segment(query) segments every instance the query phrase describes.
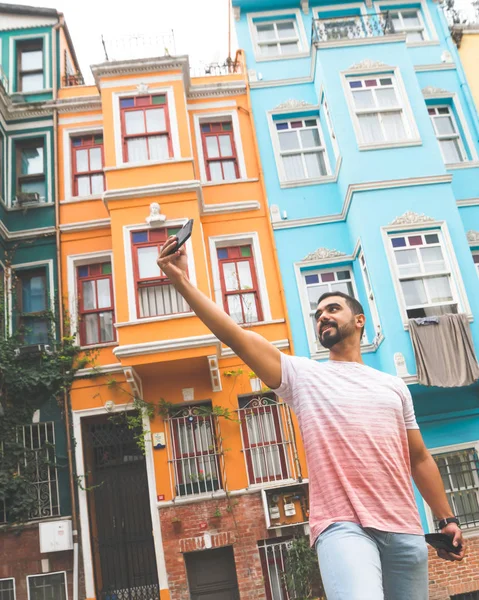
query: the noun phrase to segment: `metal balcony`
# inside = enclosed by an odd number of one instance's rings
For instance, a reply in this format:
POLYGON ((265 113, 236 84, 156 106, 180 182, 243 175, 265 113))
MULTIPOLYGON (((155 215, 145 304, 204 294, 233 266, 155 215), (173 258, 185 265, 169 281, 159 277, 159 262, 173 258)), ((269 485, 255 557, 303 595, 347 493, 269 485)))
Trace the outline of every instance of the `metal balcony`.
POLYGON ((355 15, 323 19, 315 19, 313 22, 312 41, 316 44, 339 41, 354 40, 391 35, 395 33, 393 24, 388 12, 381 12, 365 15, 355 15))

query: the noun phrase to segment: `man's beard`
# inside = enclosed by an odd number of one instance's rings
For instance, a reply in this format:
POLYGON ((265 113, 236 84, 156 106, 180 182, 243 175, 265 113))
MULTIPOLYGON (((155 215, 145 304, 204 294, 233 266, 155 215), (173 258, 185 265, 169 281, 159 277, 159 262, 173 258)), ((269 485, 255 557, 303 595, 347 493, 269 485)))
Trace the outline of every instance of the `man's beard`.
POLYGON ((331 322, 322 326, 320 329, 319 340, 323 347, 330 349, 335 345, 340 342, 351 334, 354 330, 354 322, 348 323, 340 327, 335 323, 331 322), (325 336, 322 332, 321 334, 321 329, 326 329, 324 328, 330 327, 325 336))

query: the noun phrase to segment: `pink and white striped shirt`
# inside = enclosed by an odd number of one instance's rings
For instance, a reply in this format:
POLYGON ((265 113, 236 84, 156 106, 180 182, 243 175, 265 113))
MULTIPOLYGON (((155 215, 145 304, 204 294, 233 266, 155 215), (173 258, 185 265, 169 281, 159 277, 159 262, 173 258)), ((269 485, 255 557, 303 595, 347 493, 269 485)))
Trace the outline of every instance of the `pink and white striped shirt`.
POLYGON ((411 396, 407 387, 401 379, 358 363, 333 361, 321 363, 302 357, 282 355, 282 384, 274 391, 292 407, 298 419, 307 459, 309 479, 311 544, 332 523, 340 521, 352 521, 364 526, 395 533, 423 534, 412 486, 407 429, 418 429, 411 396))

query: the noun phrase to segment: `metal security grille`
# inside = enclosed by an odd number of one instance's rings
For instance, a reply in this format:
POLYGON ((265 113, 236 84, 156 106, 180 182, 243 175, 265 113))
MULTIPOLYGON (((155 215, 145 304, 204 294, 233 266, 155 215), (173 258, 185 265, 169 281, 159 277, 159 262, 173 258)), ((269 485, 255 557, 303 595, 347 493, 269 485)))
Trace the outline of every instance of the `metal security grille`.
POLYGON ((291 416, 288 406, 272 397, 268 396, 240 399, 239 418, 241 422, 241 429, 243 449, 245 456, 250 486, 252 484, 292 479, 296 479, 297 475, 295 465, 296 447, 292 433, 291 416))
MULTIPOLYGON (((459 519, 462 527, 473 527, 479 525, 479 456, 475 447, 463 450, 434 456, 441 475, 449 502, 455 514, 459 519)), ((438 523, 435 519, 436 530, 438 523)))
POLYGON ((286 559, 288 550, 291 545, 292 540, 285 540, 280 542, 276 542, 263 541, 258 544, 264 579, 266 595, 266 600, 293 600, 288 592, 284 576, 286 568, 286 559))
POLYGON ((87 468, 91 473, 89 481, 89 502, 91 530, 96 568, 97 598, 104 600, 157 600, 159 596, 158 578, 153 538, 148 485, 144 455, 136 440, 141 432, 130 428, 123 420, 116 421, 107 420, 88 422, 84 430, 85 449, 87 468))
MULTIPOLYGON (((54 423, 50 422, 31 424, 18 428, 15 443, 16 448, 20 447, 24 449, 23 454, 18 466, 18 475, 24 478, 29 484, 27 492, 32 501, 32 508, 29 515, 29 519, 40 519, 60 515, 56 462, 54 423)), ((8 502, 0 498, 0 522, 8 522, 8 502)), ((12 451, 7 441, 1 446, 1 452, 12 451)))
POLYGON ((64 572, 41 575, 29 576, 28 580, 29 600, 48 600, 52 599, 59 600, 66 600, 66 573, 64 572))
POLYGON ((0 580, 0 600, 15 600, 15 587, 14 578, 4 579, 0 580))
POLYGON ((451 596, 449 600, 479 600, 479 589, 478 591, 474 591, 467 593, 460 594, 451 596))
POLYGON ((222 489, 222 480, 221 476, 223 455, 218 442, 219 436, 219 425, 215 416, 210 414, 205 414, 205 408, 200 406, 190 406, 180 410, 169 419, 169 430, 172 442, 168 445, 172 450, 169 461, 173 475, 177 496, 186 496, 210 492, 222 489))

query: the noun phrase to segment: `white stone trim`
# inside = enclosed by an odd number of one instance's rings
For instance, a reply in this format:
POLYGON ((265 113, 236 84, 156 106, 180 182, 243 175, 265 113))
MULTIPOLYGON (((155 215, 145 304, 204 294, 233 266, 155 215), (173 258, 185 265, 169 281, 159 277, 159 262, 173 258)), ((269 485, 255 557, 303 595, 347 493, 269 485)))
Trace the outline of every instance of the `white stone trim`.
MULTIPOLYGON (((131 233, 135 231, 142 231, 151 229, 148 224, 144 223, 125 226, 123 228, 123 235, 127 293, 129 322, 141 323, 145 321, 137 315, 136 290, 133 267, 132 245, 131 240, 131 233)), ((185 245, 187 253, 189 278, 196 287, 196 275, 192 239, 190 238, 185 245)), ((188 219, 183 219, 167 220, 161 228, 182 227, 188 219)))
MULTIPOLYGON (((419 132, 404 84, 398 67, 389 67, 385 65, 384 67, 378 67, 359 69, 351 69, 341 72, 341 80, 351 120, 356 136, 357 143, 360 150, 375 149, 381 149, 423 144, 419 132), (397 142, 366 143, 363 141, 359 123, 356 112, 352 92, 347 82, 353 78, 346 75, 358 75, 358 78, 363 78, 372 72, 376 75, 382 74, 392 76, 393 80, 393 86, 399 99, 400 107, 404 116, 404 124, 407 138, 397 142)), ((376 112, 372 108, 370 112, 376 112)))
MULTIPOLYGON (((73 196, 72 189, 73 180, 72 163, 72 157, 71 138, 73 137, 91 134, 92 135, 100 133, 103 135, 103 127, 99 125, 97 126, 91 126, 75 128, 63 128, 63 147, 64 169, 64 197, 67 202, 73 199, 80 200, 86 196, 73 196)), ((98 120, 102 120, 102 115, 99 115, 100 119, 98 120)))
POLYGON ((388 262, 402 321, 406 330, 409 327, 408 322, 409 318, 407 315, 405 302, 400 284, 399 275, 390 239, 390 234, 396 234, 400 232, 407 234, 415 232, 419 232, 438 233, 442 249, 443 247, 445 261, 450 273, 451 288, 453 295, 453 302, 457 303, 458 307, 458 311, 471 315, 471 309, 466 291, 464 285, 461 273, 447 225, 446 221, 437 221, 427 218, 415 223, 412 222, 387 225, 381 227, 382 236, 388 262))
MULTIPOLYGON (((356 2, 349 4, 328 4, 328 5, 312 7, 313 19, 321 19, 320 13, 323 12, 350 11, 352 9, 360 9, 360 16, 363 16, 367 14, 366 5, 361 2, 356 2)), ((346 16, 356 16, 351 14, 346 16)))
POLYGON ((103 122, 103 114, 99 114, 95 115, 86 115, 78 117, 59 117, 59 125, 76 124, 80 124, 94 122, 103 122))
POLYGON ((213 109, 213 110, 217 109, 232 108, 237 106, 236 100, 218 100, 220 101, 202 102, 204 103, 196 102, 190 102, 186 105, 188 111, 196 111, 213 109))
MULTIPOLYGON (((195 136, 196 138, 196 147, 198 154, 199 165, 201 182, 213 184, 215 182, 209 182, 207 178, 201 132, 201 122, 222 122, 231 119, 233 131, 233 141, 236 147, 239 171, 239 179, 247 179, 246 167, 239 120, 237 110, 223 111, 219 112, 202 114, 193 114, 195 136)), ((221 184, 227 182, 217 182, 221 184)))
POLYGON ((12 181, 13 173, 13 165, 16 159, 16 152, 12 151, 14 146, 13 141, 19 139, 35 139, 40 137, 45 140, 44 149, 45 149, 44 162, 45 174, 44 172, 47 189, 47 193, 44 204, 53 204, 53 198, 52 181, 51 166, 53 165, 52 146, 52 131, 40 131, 38 132, 16 134, 8 137, 8 158, 9 156, 7 171, 7 196, 5 200, 6 207, 13 207, 13 186, 14 182, 12 181))
MULTIPOLYGON (((239 212, 246 212, 254 210, 259 210, 261 206, 260 202, 256 200, 246 200, 244 201, 227 203, 211 204, 204 205, 203 210, 203 215, 208 215, 225 214, 239 212)), ((237 182, 241 182, 241 180, 237 180, 237 182)))
MULTIPOLYGON (((281 340, 276 340, 269 342, 274 346, 280 350, 282 350, 290 348, 290 343, 288 339, 283 339, 281 340)), ((221 350, 220 358, 229 358, 237 355, 231 349, 227 347, 223 347, 221 350)))
POLYGON ((300 9, 288 9, 257 12, 251 12, 247 14, 248 28, 256 62, 267 62, 277 60, 286 60, 306 57, 310 55, 310 51, 308 42, 300 9), (275 17, 282 17, 285 16, 291 16, 296 28, 298 34, 299 48, 299 52, 291 55, 268 56, 264 56, 260 54, 257 42, 257 31, 255 25, 255 19, 262 19, 269 18, 269 21, 261 21, 266 23, 270 21, 276 21, 275 17))
POLYGON ((456 70, 456 66, 455 63, 432 63, 434 64, 415 65, 413 69, 417 72, 428 72, 432 71, 451 70, 456 70))
MULTIPOLYGON (((411 5, 411 8, 417 8, 418 3, 421 6, 419 14, 424 27, 425 39, 424 41, 431 41, 438 42, 439 40, 429 8, 425 0, 386 0, 380 1, 381 0, 374 2, 374 6, 377 12, 381 12, 381 6, 386 6, 390 10, 396 7, 399 11, 406 5, 411 5)), ((422 41, 415 43, 408 43, 407 46, 425 45, 422 41)))
POLYGON ((128 358, 136 356, 140 356, 159 353, 165 353, 180 350, 205 347, 213 345, 217 346, 217 351, 219 354, 221 343, 213 334, 198 336, 192 336, 184 338, 179 338, 160 341, 142 343, 125 345, 118 346, 113 352, 118 359, 128 358))
POLYGON ((71 223, 60 225, 60 231, 63 233, 68 233, 98 229, 109 228, 111 223, 111 218, 104 218, 106 219, 101 219, 86 221, 71 223))
MULTIPOLYGON (((168 589, 167 575, 162 543, 162 535, 158 511, 156 507, 156 482, 154 460, 151 444, 146 443, 145 448, 145 457, 153 535, 159 582, 160 589, 168 589)), ((95 598, 95 586, 91 545, 89 515, 87 493, 84 486, 78 486, 79 508, 81 529, 85 588, 87 598, 95 598)), ((78 477, 84 477, 85 468, 83 446, 81 419, 87 417, 108 414, 108 412, 104 407, 81 410, 73 410, 72 415, 74 436, 76 443, 74 451, 78 477)), ((151 434, 150 419, 144 414, 143 425, 146 437, 151 434)), ((128 405, 115 405, 114 411, 118 411, 129 407, 128 405)))
MULTIPOLYGON (((76 344, 80 345, 80 339, 78 329, 78 283, 76 275, 77 267, 87 265, 101 263, 110 260, 112 267, 113 306, 116 317, 116 289, 114 275, 114 258, 113 253, 110 249, 109 251, 100 251, 67 256, 67 276, 68 304, 70 316, 70 335, 75 337, 76 344)), ((108 344, 115 345, 119 342, 115 341, 108 344)), ((93 346, 86 346, 90 348, 93 346)))
POLYGON ((217 249, 223 247, 240 244, 251 244, 253 249, 253 256, 258 283, 261 304, 263 316, 263 321, 271 321, 272 317, 267 289, 267 285, 259 240, 259 236, 257 232, 246 232, 236 234, 216 236, 210 236, 209 241, 210 261, 212 269, 213 279, 213 285, 215 297, 215 302, 223 309, 224 306, 223 301, 220 278, 219 267, 217 256, 217 249))
POLYGON ((49 572, 26 575, 27 589, 27 600, 31 600, 29 581, 30 578, 50 576, 51 575, 64 574, 64 578, 65 600, 68 600, 69 596, 68 591, 67 571, 47 571, 49 572))
POLYGON ((52 83, 50 73, 51 73, 50 64, 51 57, 50 52, 50 33, 39 33, 37 34, 28 34, 13 36, 9 37, 9 94, 18 93, 22 95, 32 95, 46 93, 51 90, 52 83), (18 41, 39 39, 43 39, 43 55, 44 77, 44 87, 40 90, 35 90, 30 92, 16 91, 18 74, 16 67, 17 54, 16 49, 18 41))
MULTIPOLYGON (((120 101, 123 98, 139 95, 137 90, 128 90, 130 91, 113 92, 112 96, 113 110, 113 125, 115 146, 116 166, 126 166, 124 165, 138 166, 138 164, 130 161, 125 162, 123 158, 121 118, 120 101)), ((165 86, 163 87, 152 87, 148 89, 148 94, 166 94, 167 100, 171 138, 172 142, 173 155, 170 159, 177 159, 181 158, 181 154, 174 90, 173 86, 165 86)), ((121 80, 127 85, 134 83, 133 79, 139 83, 147 82, 148 77, 142 77, 138 78, 132 78, 132 80, 121 80)), ((165 76, 168 81, 175 79, 175 75, 165 76)), ((111 82, 111 87, 117 87, 119 82, 111 82)), ((182 79, 183 75, 177 75, 178 79, 182 79)), ((168 163, 169 159, 163 162, 168 163)))
MULTIPOLYGON (((473 440, 469 442, 464 442, 445 446, 428 448, 428 449, 432 456, 436 455, 455 452, 470 449, 475 449, 479 454, 479 440, 473 440)), ((435 532, 434 521, 434 517, 431 509, 424 499, 423 500, 429 532, 435 532)), ((463 529, 463 534, 466 534, 470 532, 478 532, 479 526, 469 527, 463 529)))
MULTIPOLYGON (((118 79, 119 78, 108 78, 108 80, 103 79, 100 83, 100 89, 111 88, 116 88, 134 85, 161 83, 173 81, 179 81, 183 80, 183 74, 170 74, 172 75, 152 76, 144 75, 118 79)), ((130 90, 126 95, 138 95, 138 90, 130 90)), ((148 92, 149 93, 154 89, 149 87, 148 92)))

